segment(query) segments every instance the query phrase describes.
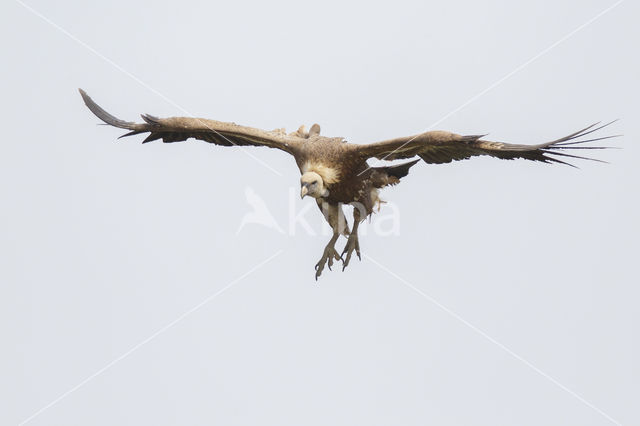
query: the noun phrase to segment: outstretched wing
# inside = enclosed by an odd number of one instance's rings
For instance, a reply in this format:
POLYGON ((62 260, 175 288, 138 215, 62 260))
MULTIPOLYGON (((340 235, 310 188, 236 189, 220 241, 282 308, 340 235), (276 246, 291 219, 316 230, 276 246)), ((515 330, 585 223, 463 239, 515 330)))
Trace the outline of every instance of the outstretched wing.
POLYGON ((582 139, 584 137, 605 127, 614 122, 611 122, 600 126, 596 123, 581 130, 553 141, 535 145, 527 145, 488 141, 481 138, 487 135, 478 135, 464 136, 444 131, 432 131, 413 136, 403 137, 360 146, 359 151, 365 158, 374 157, 383 160, 392 160, 420 156, 425 162, 433 164, 449 163, 455 160, 463 160, 474 156, 487 155, 503 159, 514 159, 518 158, 549 163, 553 162, 572 165, 554 156, 602 161, 595 159, 567 153, 573 150, 606 149, 611 147, 584 145, 590 142, 598 141, 615 137, 619 135, 582 139))
POLYGON ((137 123, 121 120, 108 113, 93 101, 83 90, 78 89, 86 105, 96 116, 109 125, 131 131, 120 137, 129 136, 144 133, 149 133, 143 143, 161 139, 165 142, 177 142, 193 138, 224 146, 266 146, 279 149, 292 153, 295 146, 305 140, 297 136, 287 135, 282 132, 275 131, 271 132, 230 123, 206 119, 182 117, 159 118, 145 114, 140 115, 145 123, 137 123))

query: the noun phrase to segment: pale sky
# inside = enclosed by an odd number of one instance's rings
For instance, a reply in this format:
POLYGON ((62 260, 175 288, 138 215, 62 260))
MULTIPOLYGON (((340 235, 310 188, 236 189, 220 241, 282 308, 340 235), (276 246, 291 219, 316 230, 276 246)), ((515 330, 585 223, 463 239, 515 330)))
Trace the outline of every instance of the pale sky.
POLYGON ((640 395, 638 283, 640 113, 639 2, 592 1, 300 2, 111 1, 105 2, 6 0, 0 6, 3 148, 0 158, 1 231, 0 258, 0 424, 59 425, 583 425, 640 424, 637 402, 640 395), (268 129, 321 123, 323 134, 362 144, 437 128, 517 143, 535 143, 563 136, 594 122, 621 119, 603 133, 625 135, 609 143, 624 149, 593 153, 610 164, 577 161, 579 168, 482 158, 445 165, 417 164, 402 184, 381 193, 391 204, 382 208, 360 240, 364 258, 343 271, 326 271, 316 284, 313 269, 328 239, 313 201, 297 197, 299 173, 291 157, 272 149, 215 147, 203 142, 141 144, 141 136, 115 141, 123 132, 104 126, 84 107, 76 88, 83 87, 103 108, 128 121, 144 112, 159 116, 193 115, 268 129), (241 222, 253 209, 246 194, 259 198, 274 220, 268 226, 241 222), (399 230, 383 235, 372 228, 392 210, 397 214, 399 230), (313 235, 291 220, 303 210, 313 235))

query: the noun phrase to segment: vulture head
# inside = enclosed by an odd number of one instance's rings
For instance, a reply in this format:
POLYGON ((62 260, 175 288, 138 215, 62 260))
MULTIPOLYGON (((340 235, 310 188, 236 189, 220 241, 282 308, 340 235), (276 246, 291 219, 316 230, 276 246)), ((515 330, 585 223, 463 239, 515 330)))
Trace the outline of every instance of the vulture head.
POLYGON ((303 174, 300 179, 301 185, 301 199, 308 195, 314 198, 326 197, 329 192, 325 186, 322 178, 317 172, 310 171, 303 174))

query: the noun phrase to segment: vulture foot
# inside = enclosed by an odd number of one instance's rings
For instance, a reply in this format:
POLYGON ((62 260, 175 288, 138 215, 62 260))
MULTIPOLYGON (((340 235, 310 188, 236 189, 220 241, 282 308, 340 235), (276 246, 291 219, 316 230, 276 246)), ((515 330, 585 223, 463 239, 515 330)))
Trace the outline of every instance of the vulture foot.
POLYGON ((330 271, 333 264, 334 259, 339 261, 341 258, 335 248, 333 244, 329 243, 325 248, 323 254, 321 258, 315 266, 316 272, 315 277, 316 281, 321 274, 326 264, 330 271))
POLYGON ((360 261, 361 260, 361 256, 359 242, 357 233, 353 232, 350 235, 340 258, 343 259, 343 266, 342 270, 344 270, 348 265, 350 261, 354 249, 360 261), (345 255, 346 253, 346 257, 342 257, 345 255))

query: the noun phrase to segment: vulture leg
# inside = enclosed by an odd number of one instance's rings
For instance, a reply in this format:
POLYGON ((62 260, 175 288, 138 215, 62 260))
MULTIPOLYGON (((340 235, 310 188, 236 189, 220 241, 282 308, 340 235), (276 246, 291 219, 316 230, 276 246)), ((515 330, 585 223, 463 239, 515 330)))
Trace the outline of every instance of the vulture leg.
POLYGON ((334 260, 340 260, 341 258, 335 248, 335 244, 341 233, 346 236, 349 235, 349 231, 341 204, 328 203, 322 199, 316 199, 317 204, 325 218, 333 230, 333 236, 325 248, 322 257, 315 267, 316 271, 316 281, 326 265, 331 269, 334 260))
POLYGON ((362 217, 360 209, 358 203, 354 207, 354 222, 348 240, 340 257, 343 259, 343 271, 348 265, 350 261, 354 249, 360 261, 361 260, 361 256, 357 230, 362 217), (346 254, 345 258, 342 257, 346 254))
POLYGON ((340 260, 340 256, 335 248, 335 244, 340 234, 335 229, 333 235, 324 250, 323 254, 321 258, 315 266, 316 272, 315 277, 316 281, 321 274, 326 264, 330 268, 330 271, 334 260, 340 260))

